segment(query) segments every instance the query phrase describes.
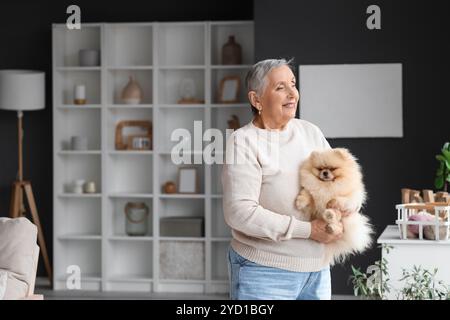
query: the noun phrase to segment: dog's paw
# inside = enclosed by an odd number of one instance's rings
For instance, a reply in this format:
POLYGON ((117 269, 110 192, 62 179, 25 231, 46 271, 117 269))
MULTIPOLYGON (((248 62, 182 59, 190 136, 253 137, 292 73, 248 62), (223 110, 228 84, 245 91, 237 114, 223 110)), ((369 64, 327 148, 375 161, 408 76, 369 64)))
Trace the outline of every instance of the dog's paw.
POLYGON ((355 210, 350 209, 346 202, 342 199, 338 199, 334 198, 327 202, 326 208, 330 209, 334 209, 339 211, 345 213, 353 212, 355 210))
POLYGON ((336 212, 332 209, 327 209, 323 212, 323 216, 322 214, 324 220, 329 223, 336 222, 337 218, 336 216, 336 212))
POLYGON ((295 203, 297 209, 300 210, 301 210, 305 208, 309 205, 309 200, 305 195, 301 194, 297 196, 295 203))
POLYGON ((341 223, 330 223, 328 224, 327 224, 325 229, 327 233, 335 235, 340 234, 343 232, 343 228, 341 223))

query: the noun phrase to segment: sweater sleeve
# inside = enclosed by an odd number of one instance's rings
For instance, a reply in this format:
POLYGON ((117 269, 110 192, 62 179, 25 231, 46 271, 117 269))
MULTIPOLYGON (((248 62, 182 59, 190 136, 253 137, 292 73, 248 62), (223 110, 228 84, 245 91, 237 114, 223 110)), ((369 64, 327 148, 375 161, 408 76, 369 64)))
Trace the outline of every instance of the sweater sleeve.
POLYGON ((262 207, 259 202, 262 180, 262 169, 257 160, 255 152, 247 145, 236 142, 235 133, 227 140, 227 161, 223 164, 222 174, 223 196, 223 209, 225 222, 233 229, 252 237, 275 241, 279 241, 288 240, 292 238, 309 238, 311 231, 311 223, 299 220, 292 216, 286 215, 268 210, 262 207), (233 159, 237 159, 236 163, 230 160, 229 154, 233 154, 233 159), (238 161, 243 158, 246 161, 238 161))

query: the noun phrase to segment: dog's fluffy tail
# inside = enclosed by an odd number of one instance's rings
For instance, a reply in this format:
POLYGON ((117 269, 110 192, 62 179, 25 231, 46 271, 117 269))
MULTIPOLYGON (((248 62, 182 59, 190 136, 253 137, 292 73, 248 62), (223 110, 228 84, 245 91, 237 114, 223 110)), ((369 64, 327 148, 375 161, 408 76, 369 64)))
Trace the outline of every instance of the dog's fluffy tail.
POLYGON ((374 230, 367 217, 359 213, 355 213, 342 219, 344 230, 342 238, 332 243, 326 245, 325 249, 326 253, 325 259, 332 265, 344 262, 349 255, 363 252, 371 246, 372 242, 372 235, 374 234, 374 230))

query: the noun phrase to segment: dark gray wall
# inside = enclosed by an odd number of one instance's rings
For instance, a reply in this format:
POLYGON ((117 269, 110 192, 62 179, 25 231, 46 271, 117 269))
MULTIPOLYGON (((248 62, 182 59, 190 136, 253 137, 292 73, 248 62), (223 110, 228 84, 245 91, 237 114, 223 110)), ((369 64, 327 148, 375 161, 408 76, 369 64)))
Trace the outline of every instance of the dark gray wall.
MULTIPOLYGON (((31 180, 50 256, 52 255, 52 212, 53 208, 52 199, 53 176, 52 169, 52 134, 51 47, 51 23, 65 23, 67 18, 66 9, 70 4, 77 4, 81 7, 82 22, 126 22, 177 21, 236 20, 253 20, 253 0, 229 0, 220 2, 203 0, 182 1, 178 0, 155 1, 139 0, 115 1, 42 1, 7 0, 0 2, 0 69, 9 69, 13 68, 42 70, 46 72, 47 106, 45 110, 25 113, 24 124, 25 133, 24 152, 24 177, 31 180)), ((11 182, 15 179, 17 170, 17 120, 15 112, 0 111, 0 216, 7 216, 8 212, 11 182)), ((43 264, 39 263, 38 275, 45 275, 43 264)))
MULTIPOLYGON (((450 141, 450 109, 448 101, 448 80, 450 60, 448 13, 444 8, 444 1, 416 2, 401 0, 372 1, 362 0, 316 0, 312 1, 268 0, 259 0, 254 3, 256 59, 260 60, 271 57, 294 57, 297 69, 299 64, 383 63, 398 62, 403 64, 403 105, 404 137, 397 139, 386 138, 374 139, 329 139, 330 144, 334 147, 348 147, 359 159, 363 169, 369 198, 365 211, 371 218, 379 235, 387 224, 395 224, 396 214, 393 206, 400 201, 400 188, 407 187, 421 189, 432 188, 437 162, 434 158, 445 141, 450 141), (374 31, 366 29, 366 8, 372 4, 380 5, 382 29, 374 31)), ((337 266, 332 269, 333 293, 351 293, 351 287, 347 282, 350 271, 350 264, 365 267, 380 258, 380 250, 375 246, 367 253, 353 258, 343 266, 337 266)))

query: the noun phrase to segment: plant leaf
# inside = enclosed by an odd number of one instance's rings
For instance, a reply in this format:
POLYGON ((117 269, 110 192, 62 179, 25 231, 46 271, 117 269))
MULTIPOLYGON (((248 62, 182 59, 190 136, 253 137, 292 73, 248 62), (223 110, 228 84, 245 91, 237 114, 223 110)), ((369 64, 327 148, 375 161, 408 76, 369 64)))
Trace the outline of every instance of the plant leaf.
POLYGON ((446 149, 442 150, 442 153, 446 160, 450 162, 450 150, 444 150, 446 149))
POLYGON ((443 188, 444 184, 444 177, 442 176, 437 176, 439 177, 436 177, 435 182, 435 186, 438 190, 439 189, 443 188))

